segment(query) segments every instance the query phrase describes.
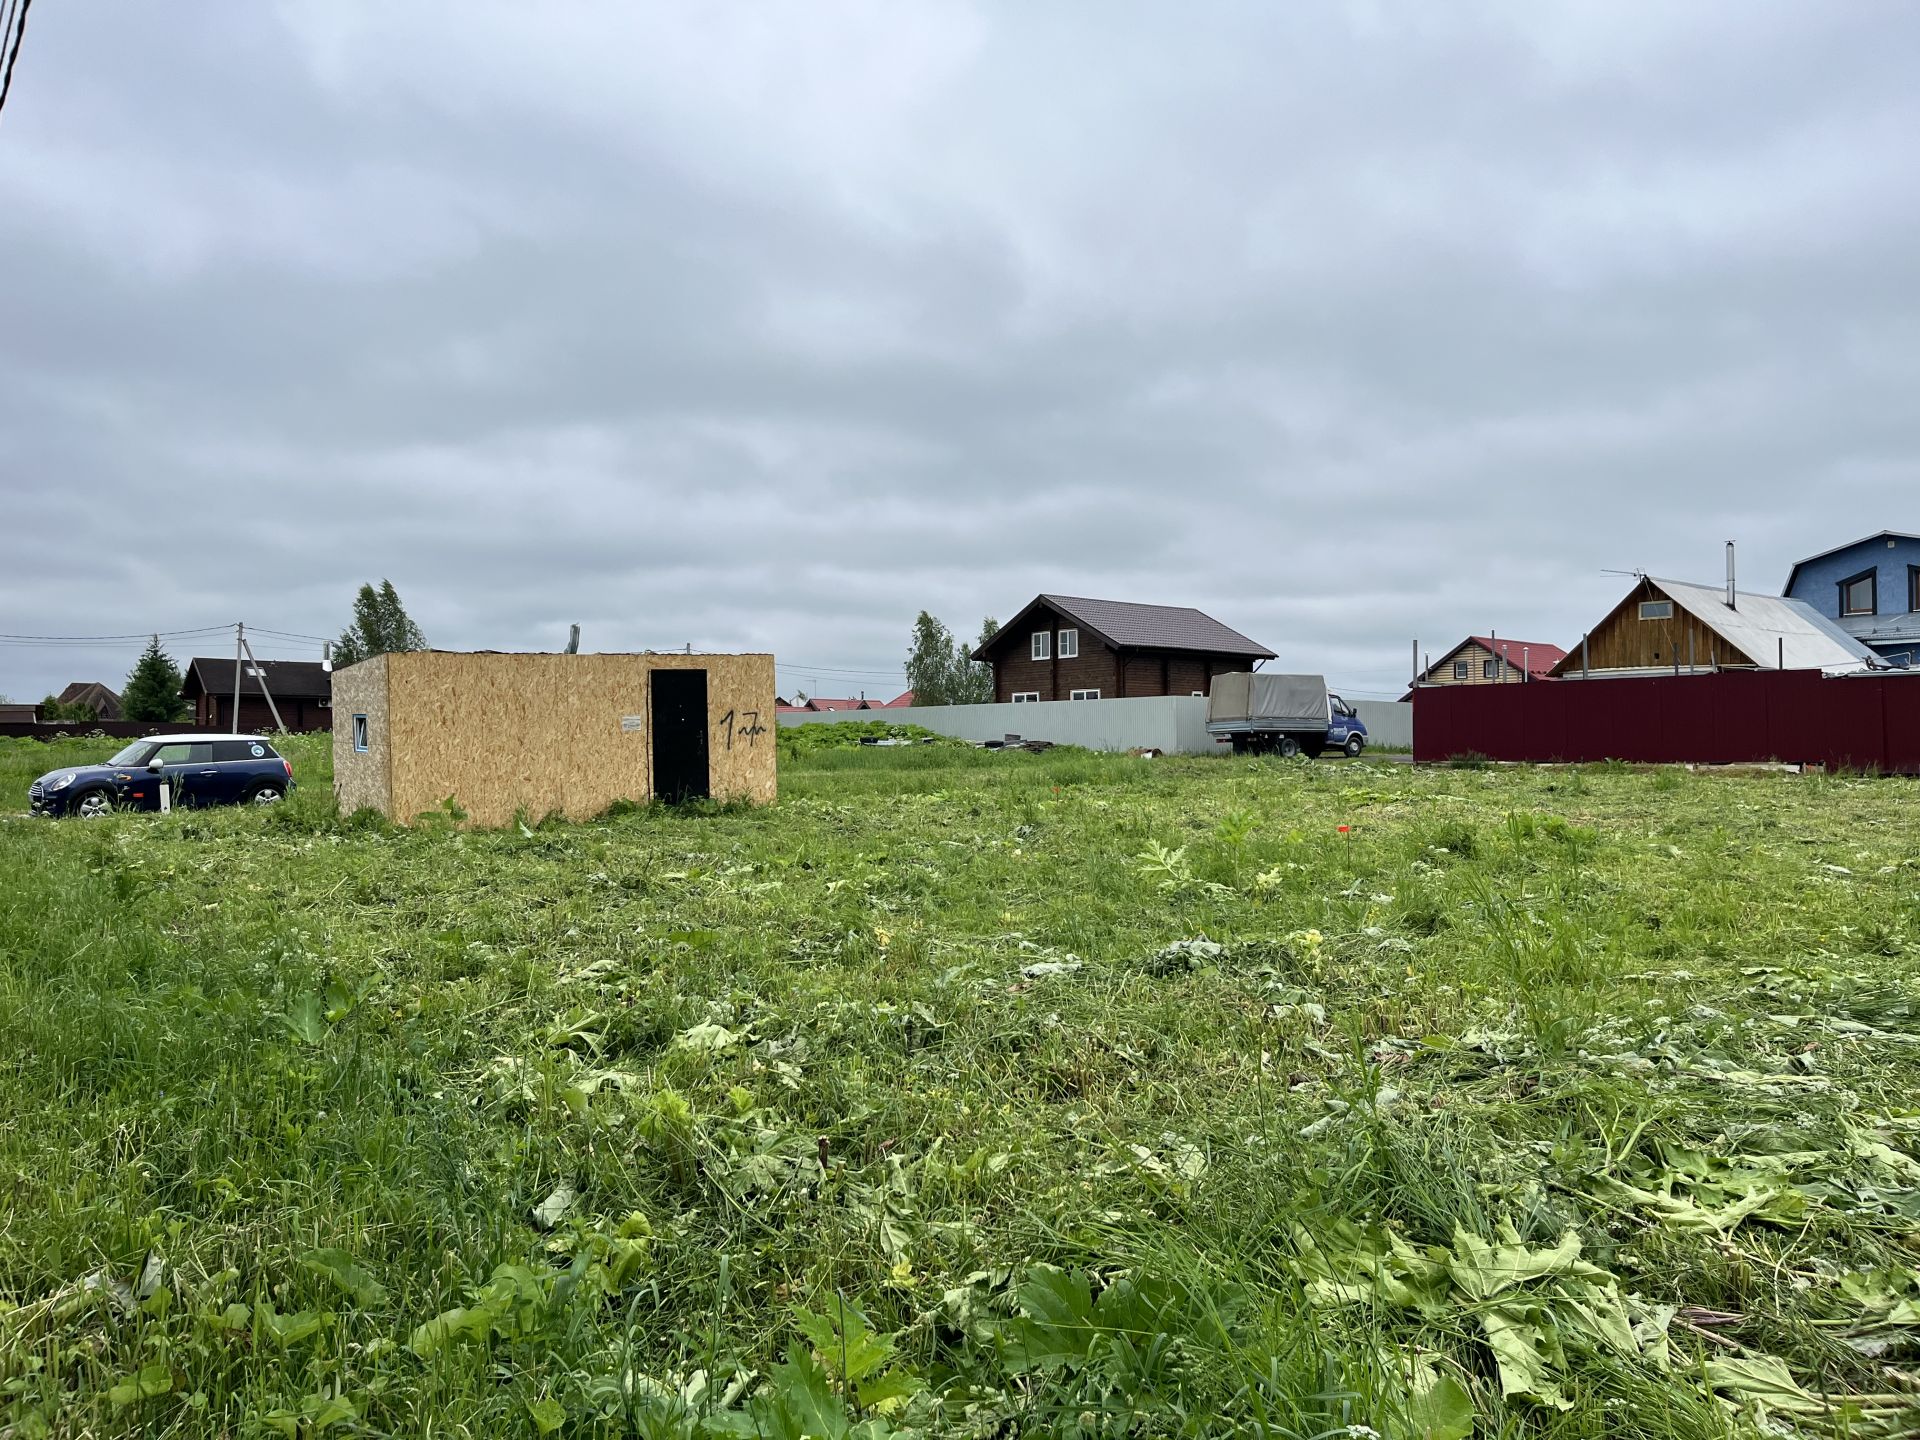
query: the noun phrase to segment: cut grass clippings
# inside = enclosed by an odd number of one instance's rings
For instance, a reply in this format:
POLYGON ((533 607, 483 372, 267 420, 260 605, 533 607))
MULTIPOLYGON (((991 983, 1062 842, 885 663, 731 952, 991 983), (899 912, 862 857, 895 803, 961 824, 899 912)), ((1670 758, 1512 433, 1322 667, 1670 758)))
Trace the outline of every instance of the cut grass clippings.
POLYGON ((494 833, 332 816, 326 736, 288 742, 301 786, 284 806, 52 823, 17 818, 31 776, 100 747, 0 741, 0 1239, 0 1434, 1002 1436, 1912 1435, 1920 1432, 1920 985, 1920 857, 1909 781, 1600 767, 1542 770, 984 752, 947 745, 810 749, 784 759, 777 807, 695 814, 643 807, 588 825, 526 822, 494 833))

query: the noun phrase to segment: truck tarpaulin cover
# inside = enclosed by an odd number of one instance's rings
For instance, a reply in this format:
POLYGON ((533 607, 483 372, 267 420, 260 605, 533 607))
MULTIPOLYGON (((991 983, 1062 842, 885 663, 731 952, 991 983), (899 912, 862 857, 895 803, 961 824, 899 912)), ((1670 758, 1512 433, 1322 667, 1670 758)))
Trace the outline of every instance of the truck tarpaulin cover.
POLYGON ((1209 693, 1208 723, 1253 721, 1276 728, 1327 729, 1331 717, 1329 696, 1323 675, 1296 675, 1237 672, 1215 676, 1209 693))

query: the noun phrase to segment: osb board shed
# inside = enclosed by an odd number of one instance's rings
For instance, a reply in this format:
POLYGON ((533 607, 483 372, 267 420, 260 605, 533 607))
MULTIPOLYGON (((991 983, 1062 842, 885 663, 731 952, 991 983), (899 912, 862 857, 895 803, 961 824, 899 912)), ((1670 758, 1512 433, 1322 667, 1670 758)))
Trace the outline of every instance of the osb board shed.
POLYGON ((665 789, 673 799, 706 793, 716 799, 771 803, 775 797, 774 660, 769 654, 514 654, 423 651, 382 655, 333 674, 335 795, 342 814, 369 807, 405 823, 451 798, 474 825, 503 826, 521 812, 536 819, 554 812, 575 820, 595 817, 617 800, 647 801, 665 789))

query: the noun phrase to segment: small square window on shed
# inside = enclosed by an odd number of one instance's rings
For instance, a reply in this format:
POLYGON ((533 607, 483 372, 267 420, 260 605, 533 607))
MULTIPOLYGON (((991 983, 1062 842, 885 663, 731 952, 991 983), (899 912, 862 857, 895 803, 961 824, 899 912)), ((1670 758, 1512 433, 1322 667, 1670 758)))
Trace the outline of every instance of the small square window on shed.
POLYGON ((1651 600, 1639 602, 1639 618, 1644 621, 1655 620, 1670 620, 1673 615, 1673 603, 1669 600, 1651 600))
POLYGON ((1058 633, 1058 656, 1063 659, 1078 658, 1078 634, 1077 629, 1061 629, 1058 633))
POLYGON ((1031 633, 1031 657, 1035 662, 1050 659, 1051 631, 1039 631, 1031 633))
POLYGON ((353 748, 357 752, 366 753, 369 748, 368 718, 366 714, 355 714, 352 719, 353 748))

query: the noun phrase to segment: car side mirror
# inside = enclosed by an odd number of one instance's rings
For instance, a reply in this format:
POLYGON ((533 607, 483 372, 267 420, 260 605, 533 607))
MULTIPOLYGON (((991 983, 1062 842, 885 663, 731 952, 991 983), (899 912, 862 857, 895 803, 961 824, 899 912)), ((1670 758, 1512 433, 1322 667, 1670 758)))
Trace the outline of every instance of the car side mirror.
POLYGON ((149 762, 145 768, 148 772, 157 774, 162 772, 164 768, 162 761, 154 760, 149 762))

